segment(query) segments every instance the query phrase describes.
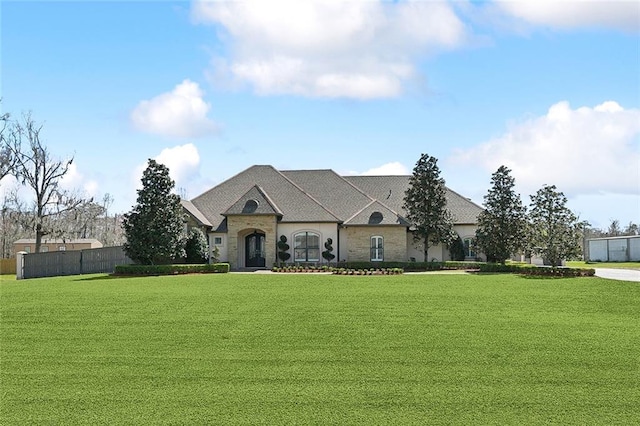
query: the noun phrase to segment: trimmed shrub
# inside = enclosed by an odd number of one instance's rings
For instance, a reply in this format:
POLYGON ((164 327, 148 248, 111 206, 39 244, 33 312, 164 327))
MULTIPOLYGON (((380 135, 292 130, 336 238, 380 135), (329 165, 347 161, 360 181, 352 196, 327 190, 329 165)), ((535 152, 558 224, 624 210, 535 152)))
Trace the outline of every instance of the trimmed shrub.
POLYGON ((229 263, 217 263, 215 264, 188 264, 156 265, 139 265, 135 264, 129 265, 117 265, 115 268, 115 275, 148 275, 152 276, 163 275, 173 275, 199 273, 228 273, 230 269, 229 263))
POLYGON ((291 257, 291 254, 287 252, 290 248, 290 247, 287 243, 287 239, 285 235, 281 235, 277 244, 278 250, 278 251, 277 255, 279 260, 284 263, 285 262, 291 257))
POLYGON ((331 238, 327 238, 327 241, 324 243, 325 251, 322 252, 322 256, 329 264, 336 256, 332 253, 333 251, 333 245, 332 247, 333 242, 331 238))

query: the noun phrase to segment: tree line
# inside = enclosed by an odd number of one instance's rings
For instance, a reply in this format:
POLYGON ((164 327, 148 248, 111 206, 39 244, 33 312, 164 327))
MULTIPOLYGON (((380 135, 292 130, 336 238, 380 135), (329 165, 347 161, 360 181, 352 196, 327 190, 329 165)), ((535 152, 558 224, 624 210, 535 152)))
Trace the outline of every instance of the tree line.
MULTIPOLYGON (((504 263, 517 253, 540 256, 553 266, 559 266, 564 259, 576 259, 582 255, 584 241, 588 238, 638 234, 638 225, 632 222, 624 228, 614 219, 606 232, 595 228, 583 221, 567 207, 567 197, 554 185, 545 185, 531 196, 528 208, 523 203, 519 194, 514 191, 515 180, 511 175, 511 170, 503 165, 491 177, 492 186, 484 197, 484 209, 480 214, 473 244, 475 251, 483 253, 489 262, 504 263)), ((407 212, 407 217, 414 225, 415 240, 423 243, 425 260, 429 259, 428 253, 429 247, 441 243, 446 244, 454 254, 456 242, 461 245, 460 237, 454 232, 452 216, 446 205, 446 187, 437 164, 437 158, 423 154, 414 167, 404 199, 404 207, 407 212)))
MULTIPOLYGON (((69 240, 79 238, 95 238, 107 246, 120 245, 125 241, 122 226, 123 216, 118 214, 110 215, 109 209, 114 200, 108 193, 99 202, 79 192, 61 188, 61 181, 68 173, 75 158, 58 159, 49 150, 41 138, 43 126, 35 121, 29 112, 14 120, 7 112, 0 116, 0 180, 8 176, 13 176, 19 185, 8 188, 4 186, 0 207, 0 257, 7 258, 13 256, 13 242, 22 238, 35 238, 35 252, 40 252, 43 239, 58 239, 69 240), (19 193, 21 189, 26 189, 30 195, 27 199, 19 193)), ((2 186, 8 185, 4 179, 2 186)))
MULTIPOLYGON (((36 238, 35 251, 39 253, 43 238, 60 239, 95 238, 106 246, 123 245, 138 260, 155 263, 185 257, 184 219, 178 196, 170 193, 174 186, 166 167, 151 159, 142 179, 143 190, 138 192, 138 203, 130 213, 109 215, 113 199, 108 193, 100 201, 60 187, 61 180, 69 171, 74 158, 58 159, 51 154, 41 139, 42 125, 37 124, 29 113, 16 120, 6 113, 0 116, 0 180, 11 175, 32 195, 28 203, 19 194, 19 186, 5 190, 0 205, 0 258, 13 256, 13 242, 21 238, 36 238), (153 232, 157 228, 163 232, 153 232)), ((500 166, 491 178, 492 186, 484 197, 484 210, 479 214, 473 249, 486 255, 488 261, 503 263, 516 253, 535 254, 547 259, 552 265, 559 265, 563 259, 577 258, 582 252, 581 243, 587 238, 638 234, 638 224, 630 223, 624 228, 614 219, 606 231, 594 228, 587 222, 580 220, 567 206, 567 197, 553 185, 545 185, 532 195, 528 210, 514 189, 515 180, 506 166, 500 166)), ((429 259, 428 248, 440 243, 446 244, 451 250, 462 242, 453 229, 453 217, 446 205, 446 187, 435 158, 423 153, 414 167, 404 199, 404 208, 413 227, 415 239, 423 244, 425 260, 429 259)), ((191 244, 195 244, 196 257, 204 254, 201 235, 190 235, 191 244)))

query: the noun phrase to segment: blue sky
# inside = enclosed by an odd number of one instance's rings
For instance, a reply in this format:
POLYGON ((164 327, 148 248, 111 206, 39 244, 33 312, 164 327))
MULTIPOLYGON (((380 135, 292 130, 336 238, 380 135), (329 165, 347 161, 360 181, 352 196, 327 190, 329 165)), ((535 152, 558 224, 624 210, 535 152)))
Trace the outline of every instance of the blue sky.
MULTIPOLYGON (((107 192, 114 197, 113 211, 127 212, 135 202, 140 176, 149 157, 168 165, 179 189, 190 198, 254 164, 270 164, 280 169, 330 168, 342 174, 409 174, 422 152, 436 157, 448 187, 480 203, 490 186, 490 176, 502 163, 511 169, 524 203, 544 184, 554 184, 569 197, 569 207, 595 226, 606 227, 612 219, 640 223, 640 4, 635 1, 541 1, 483 2, 407 1, 352 1, 136 2, 5 1, 1 2, 1 108, 17 117, 28 110, 43 125, 43 140, 51 152, 62 159, 74 155, 74 166, 64 184, 99 199, 107 192)), ((3 191, 14 183, 5 178, 3 191)))

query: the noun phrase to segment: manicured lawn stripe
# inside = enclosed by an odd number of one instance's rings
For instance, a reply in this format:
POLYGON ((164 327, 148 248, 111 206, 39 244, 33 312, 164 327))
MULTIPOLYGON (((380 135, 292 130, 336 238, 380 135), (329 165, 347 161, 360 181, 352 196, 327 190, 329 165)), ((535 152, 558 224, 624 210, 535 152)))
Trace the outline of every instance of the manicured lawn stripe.
POLYGON ((640 285, 592 278, 538 279, 504 275, 420 275, 357 277, 322 275, 217 274, 142 278, 69 277, 1 282, 0 287, 1 318, 0 343, 2 391, 0 423, 133 424, 141 423, 166 424, 210 423, 219 424, 550 424, 640 424, 640 285))

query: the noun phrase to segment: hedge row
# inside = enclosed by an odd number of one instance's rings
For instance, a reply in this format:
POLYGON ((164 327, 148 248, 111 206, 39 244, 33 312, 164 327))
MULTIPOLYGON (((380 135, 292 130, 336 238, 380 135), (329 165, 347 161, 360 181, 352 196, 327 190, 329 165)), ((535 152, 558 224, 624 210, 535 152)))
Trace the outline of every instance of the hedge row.
POLYGON ((284 273, 310 273, 329 272, 338 275, 395 275, 403 273, 403 268, 343 268, 331 267, 326 265, 318 266, 299 266, 291 265, 289 266, 274 266, 272 269, 273 272, 284 273))
POLYGON ((138 265, 134 264, 130 265, 117 265, 115 268, 115 275, 153 275, 172 275, 198 273, 228 273, 230 268, 229 263, 217 263, 215 264, 181 264, 159 265, 138 265))
POLYGON ((441 270, 461 270, 478 269, 480 263, 476 262, 455 262, 451 261, 449 262, 339 262, 337 265, 338 268, 353 269, 379 269, 400 268, 408 272, 434 271, 441 270))
POLYGON ((514 273, 523 275, 538 276, 573 277, 586 277, 595 275, 595 270, 587 268, 561 268, 540 267, 529 264, 502 264, 479 262, 458 262, 451 261, 447 262, 342 262, 338 263, 338 268, 364 270, 375 268, 400 268, 408 272, 432 271, 443 270, 466 270, 495 273, 514 273))
POLYGON ((368 269, 358 269, 336 268, 332 268, 332 273, 336 275, 398 275, 403 274, 404 270, 401 268, 380 268, 376 269, 372 268, 368 269))
POLYGON ((286 266, 275 266, 272 268, 272 272, 291 273, 327 272, 331 272, 334 268, 326 265, 319 266, 311 265, 288 265, 286 266))
POLYGON ((595 275, 595 269, 587 268, 546 267, 539 267, 534 265, 524 264, 506 264, 482 263, 478 265, 480 272, 499 273, 514 273, 523 275, 534 276, 568 277, 590 277, 595 275))

